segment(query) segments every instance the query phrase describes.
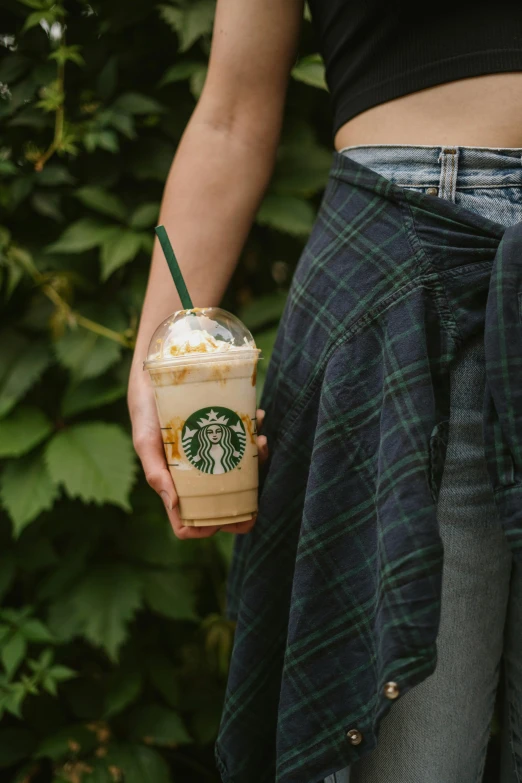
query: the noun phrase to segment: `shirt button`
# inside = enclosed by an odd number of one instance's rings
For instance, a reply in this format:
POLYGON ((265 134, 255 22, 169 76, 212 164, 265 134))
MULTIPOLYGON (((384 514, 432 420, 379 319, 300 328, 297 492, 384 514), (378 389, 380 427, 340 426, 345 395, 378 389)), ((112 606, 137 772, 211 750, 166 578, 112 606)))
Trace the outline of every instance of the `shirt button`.
POLYGON ((384 694, 387 698, 392 699, 396 699, 399 695, 399 689, 397 683, 392 681, 388 682, 384 685, 384 694))
POLYGON ((359 745, 362 741, 362 736, 361 732, 356 729, 352 729, 347 732, 347 737, 352 745, 359 745))
POLYGON ((438 188, 436 187, 428 187, 426 191, 427 194, 434 196, 438 195, 438 188))

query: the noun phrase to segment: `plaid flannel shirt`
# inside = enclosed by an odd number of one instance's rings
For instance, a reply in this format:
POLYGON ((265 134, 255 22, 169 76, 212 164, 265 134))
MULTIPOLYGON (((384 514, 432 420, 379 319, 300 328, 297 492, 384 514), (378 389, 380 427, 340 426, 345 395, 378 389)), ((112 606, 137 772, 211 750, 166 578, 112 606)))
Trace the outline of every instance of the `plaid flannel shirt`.
POLYGON ((485 457, 500 520, 515 557, 522 558, 522 222, 508 228, 443 199, 406 190, 336 151, 316 223, 296 269, 269 367, 263 398, 270 457, 261 471, 259 516, 251 533, 237 537, 229 582, 229 615, 238 622, 215 758, 224 783, 316 783, 371 751, 377 744, 379 723, 395 700, 435 671, 443 554, 435 511, 445 457, 449 412, 449 366, 467 339, 485 333, 486 382, 483 415, 485 457))

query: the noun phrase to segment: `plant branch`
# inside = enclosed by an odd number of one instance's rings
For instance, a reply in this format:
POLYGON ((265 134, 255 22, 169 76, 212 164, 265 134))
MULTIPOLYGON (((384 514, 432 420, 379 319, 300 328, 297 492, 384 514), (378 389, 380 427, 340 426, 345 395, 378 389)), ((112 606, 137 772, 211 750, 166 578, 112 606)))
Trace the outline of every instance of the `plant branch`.
POLYGON ((65 318, 71 326, 81 326, 86 329, 99 335, 118 343, 127 348, 132 348, 134 344, 134 339, 109 328, 90 319, 75 311, 69 304, 47 280, 45 276, 38 270, 30 256, 27 252, 20 249, 14 253, 14 258, 19 262, 35 283, 50 300, 54 304, 56 308, 64 314, 65 318))
MULTIPOLYGON (((65 62, 58 62, 57 73, 57 83, 59 92, 62 97, 60 105, 57 108, 55 114, 55 123, 53 140, 48 148, 36 161, 34 166, 36 171, 40 172, 46 163, 52 156, 57 151, 61 148, 63 139, 65 112, 64 104, 65 96, 65 62)), ((61 46, 65 44, 65 32, 63 32, 60 42, 61 46)))

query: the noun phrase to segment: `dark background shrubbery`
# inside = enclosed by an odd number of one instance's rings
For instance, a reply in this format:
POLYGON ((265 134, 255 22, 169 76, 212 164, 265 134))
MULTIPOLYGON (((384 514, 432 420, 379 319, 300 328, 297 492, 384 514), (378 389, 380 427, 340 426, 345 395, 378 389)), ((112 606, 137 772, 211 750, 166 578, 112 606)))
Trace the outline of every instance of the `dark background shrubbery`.
MULTIPOLYGON (((224 586, 233 537, 225 534, 202 542, 179 542, 171 532, 160 502, 142 478, 132 449, 125 396, 132 347, 148 271, 153 233, 168 167, 204 82, 214 10, 213 0, 189 0, 155 5, 146 0, 107 0, 92 3, 43 0, 1 2, 0 123, 0 457, 2 461, 0 493, 0 781, 103 783, 123 779, 128 783, 217 780, 212 752, 222 701, 234 627, 224 618, 224 586)), ((329 105, 308 22, 304 22, 302 45, 289 90, 286 122, 273 179, 223 304, 246 320, 268 358, 291 274, 311 226, 330 163, 329 105)))

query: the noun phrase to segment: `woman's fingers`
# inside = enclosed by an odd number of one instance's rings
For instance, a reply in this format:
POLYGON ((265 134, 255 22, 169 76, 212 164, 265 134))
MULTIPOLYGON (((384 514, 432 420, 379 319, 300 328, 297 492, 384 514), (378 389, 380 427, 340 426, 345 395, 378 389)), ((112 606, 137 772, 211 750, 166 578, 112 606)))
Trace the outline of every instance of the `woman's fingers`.
POLYGON ((180 540, 205 538, 213 536, 221 529, 239 534, 248 532, 254 524, 254 520, 222 526, 217 525, 200 527, 184 525, 180 517, 178 498, 170 472, 166 464, 161 433, 158 425, 157 431, 147 428, 143 435, 135 438, 134 445, 142 464, 146 479, 149 484, 162 498, 170 523, 175 534, 180 540))
MULTIPOLYGON (((249 532, 255 524, 256 515, 248 521, 220 526, 194 526, 184 525, 180 517, 178 497, 172 477, 167 465, 162 437, 155 406, 152 390, 141 388, 139 398, 139 405, 129 405, 133 427, 134 447, 139 457, 148 483, 161 497, 174 533, 180 540, 211 537, 220 530, 231 533, 242 534, 249 532)), ((259 435, 257 439, 260 463, 267 459, 268 451, 266 436, 259 435)), ((257 432, 262 428, 265 411, 259 408, 256 412, 257 432)))
POLYGON ((254 526, 257 518, 257 514, 255 514, 252 519, 239 523, 233 523, 221 526, 221 530, 224 532, 237 534, 241 534, 248 533, 254 526))
POLYGON ((161 497, 167 510, 170 511, 177 506, 178 498, 171 475, 166 464, 163 444, 159 425, 155 427, 146 427, 140 430, 134 437, 134 447, 141 461, 147 482, 161 497))
POLYGON ((256 414, 257 430, 258 434, 259 434, 262 428, 264 422, 265 414, 265 410, 261 409, 257 409, 256 414))
POLYGON ((179 513, 178 496, 169 470, 166 463, 164 449, 159 424, 149 422, 139 430, 134 438, 134 446, 141 461, 147 482, 159 495, 163 502, 171 525, 175 534, 179 539, 196 538, 204 538, 212 535, 220 528, 216 526, 205 528, 191 527, 183 525, 179 513))
POLYGON ((257 442, 259 458, 259 463, 262 464, 268 459, 268 445, 266 436, 259 434, 262 429, 264 421, 265 415, 265 411, 262 409, 258 409, 256 412, 257 430, 258 435, 257 438, 257 442))
POLYGON ((258 450, 259 460, 260 464, 262 464, 267 460, 268 456, 268 450, 267 439, 265 435, 260 435, 257 439, 258 450))

